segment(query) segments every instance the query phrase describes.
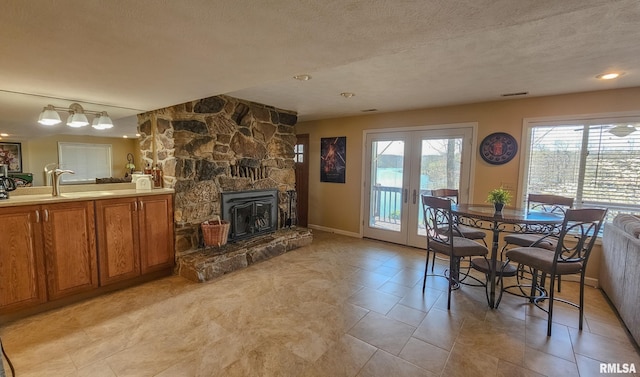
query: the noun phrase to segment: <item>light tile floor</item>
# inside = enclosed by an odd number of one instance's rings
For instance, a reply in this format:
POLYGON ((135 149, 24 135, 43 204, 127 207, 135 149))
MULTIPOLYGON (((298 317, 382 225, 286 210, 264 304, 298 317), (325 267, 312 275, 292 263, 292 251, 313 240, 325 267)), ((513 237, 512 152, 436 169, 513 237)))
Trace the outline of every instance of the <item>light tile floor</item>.
MULTIPOLYGON (((177 275, 27 318, 1 327, 0 334, 19 376, 163 376, 575 376, 598 376, 600 362, 632 363, 640 370, 640 356, 600 290, 587 288, 585 330, 578 331, 577 309, 557 304, 552 337, 546 338, 546 320, 543 312, 528 305, 524 299, 506 295, 498 310, 488 309, 483 288, 465 286, 454 292, 451 311, 446 310, 446 279, 439 277, 428 277, 425 295, 421 290, 425 251, 376 241, 357 239, 315 231, 313 244, 204 284, 192 283, 177 275)), ((577 284, 563 281, 563 296, 577 297, 577 284)), ((445 263, 437 261, 437 272, 444 269, 445 263)))

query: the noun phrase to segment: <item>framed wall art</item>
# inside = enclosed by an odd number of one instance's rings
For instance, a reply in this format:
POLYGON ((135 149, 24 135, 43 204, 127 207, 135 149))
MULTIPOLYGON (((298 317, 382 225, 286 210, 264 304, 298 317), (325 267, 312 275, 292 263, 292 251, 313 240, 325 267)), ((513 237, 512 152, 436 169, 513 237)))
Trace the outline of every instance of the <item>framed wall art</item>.
POLYGON ((320 178, 321 182, 345 183, 346 179, 346 137, 333 137, 331 138, 321 138, 320 178))
POLYGON ((21 143, 0 142, 0 164, 7 165, 9 173, 22 173, 22 162, 21 147, 21 143))

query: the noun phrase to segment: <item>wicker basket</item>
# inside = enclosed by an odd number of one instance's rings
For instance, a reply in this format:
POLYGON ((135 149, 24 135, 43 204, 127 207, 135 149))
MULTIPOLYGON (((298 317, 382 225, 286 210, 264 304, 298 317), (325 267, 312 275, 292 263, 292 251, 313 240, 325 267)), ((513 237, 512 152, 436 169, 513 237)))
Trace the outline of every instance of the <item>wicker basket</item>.
POLYGON ((229 231, 230 226, 230 222, 225 220, 221 220, 218 216, 217 220, 207 220, 201 224, 205 246, 218 246, 225 245, 227 242, 229 231))

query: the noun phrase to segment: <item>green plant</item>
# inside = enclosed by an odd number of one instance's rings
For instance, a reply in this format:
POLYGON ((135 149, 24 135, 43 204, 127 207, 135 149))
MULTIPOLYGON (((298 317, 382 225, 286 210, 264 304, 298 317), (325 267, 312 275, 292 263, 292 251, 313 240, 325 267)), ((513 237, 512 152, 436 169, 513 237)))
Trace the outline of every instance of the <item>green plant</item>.
POLYGON ((511 199, 511 194, 507 189, 506 191, 503 187, 499 187, 501 188, 494 189, 490 191, 486 201, 490 203, 492 203, 509 204, 511 199))

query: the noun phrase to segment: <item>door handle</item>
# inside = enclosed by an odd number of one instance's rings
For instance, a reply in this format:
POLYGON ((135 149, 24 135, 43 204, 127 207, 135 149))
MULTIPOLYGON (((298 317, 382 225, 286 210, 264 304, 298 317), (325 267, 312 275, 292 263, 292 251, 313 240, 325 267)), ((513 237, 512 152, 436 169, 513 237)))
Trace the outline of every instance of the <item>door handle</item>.
POLYGON ((407 203, 408 195, 408 189, 405 188, 404 191, 404 201, 405 205, 407 203))
POLYGON ((417 192, 414 188, 413 193, 413 204, 416 204, 417 194, 417 192))

